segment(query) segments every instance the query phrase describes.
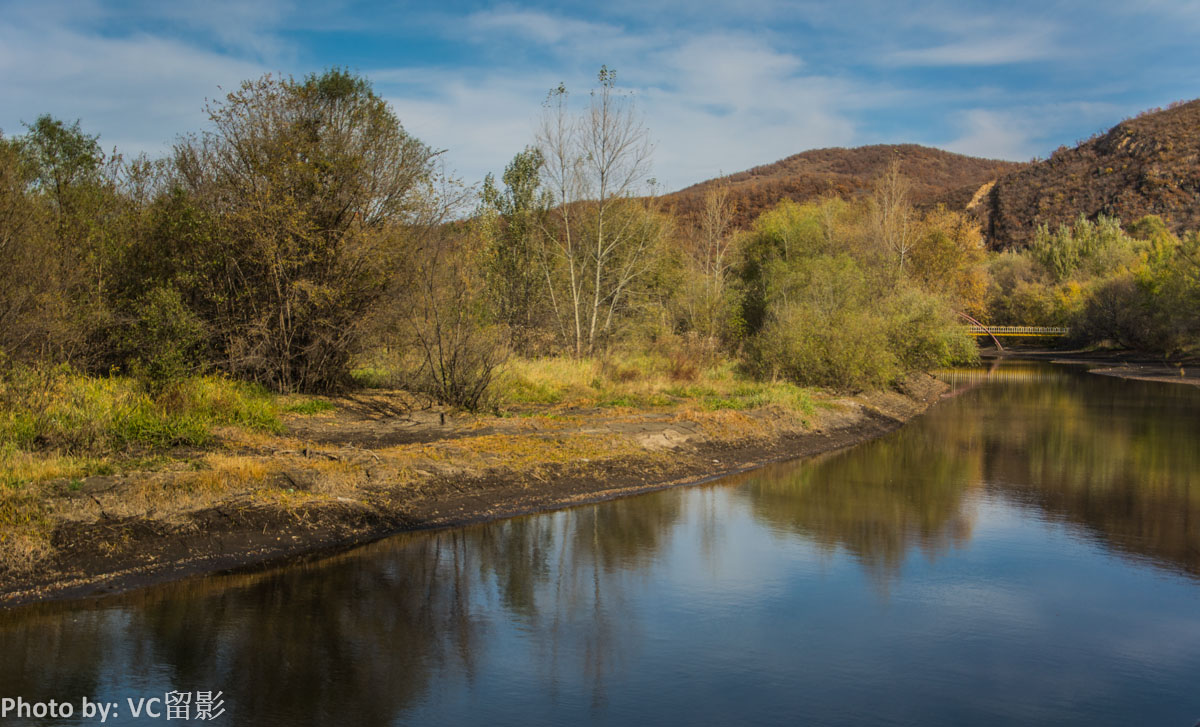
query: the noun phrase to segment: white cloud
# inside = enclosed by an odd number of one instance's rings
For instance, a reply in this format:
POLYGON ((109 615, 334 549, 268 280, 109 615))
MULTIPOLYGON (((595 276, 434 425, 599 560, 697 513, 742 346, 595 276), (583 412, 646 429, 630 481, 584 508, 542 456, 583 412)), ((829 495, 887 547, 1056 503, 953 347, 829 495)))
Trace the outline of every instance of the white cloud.
POLYGON ((964 154, 981 157, 1014 160, 1027 160, 1038 151, 1032 140, 1032 131, 1027 120, 1008 113, 977 109, 960 113, 961 135, 952 141, 943 145, 945 149, 964 154))
MULTIPOLYGON (((800 57, 772 49, 750 36, 734 34, 664 37, 657 42, 629 33, 623 37, 627 46, 648 49, 636 55, 632 83, 619 74, 618 87, 632 92, 656 146, 653 175, 670 190, 726 172, 738 171, 814 147, 853 144, 856 131, 849 110, 889 94, 875 94, 853 82, 802 73, 805 65, 800 57)), ((460 69, 377 69, 368 73, 385 92, 408 130, 431 146, 448 148, 447 163, 468 181, 480 180, 486 172, 499 172, 514 154, 532 141, 546 91, 563 79, 579 104, 585 103, 585 92, 595 82, 588 71, 528 70, 518 73, 495 71, 484 74, 464 74, 460 69)))
POLYGON ((1069 43, 1076 31, 1026 7, 991 16, 989 7, 966 9, 948 0, 926 0, 918 10, 879 0, 861 0, 844 5, 757 0, 749 16, 708 0, 668 6, 627 0, 572 16, 512 3, 470 13, 360 6, 340 0, 306 6, 305 0, 195 4, 71 0, 7 4, 0 19, 0 127, 10 134, 44 111, 72 121, 129 151, 160 151, 179 133, 204 127, 203 100, 269 70, 294 71, 301 60, 344 63, 318 42, 307 48, 297 38, 361 34, 376 44, 400 26, 398 37, 426 34, 436 55, 408 61, 382 60, 363 72, 392 103, 407 129, 432 146, 448 149, 447 163, 470 182, 501 169, 531 139, 547 89, 563 80, 581 102, 602 62, 618 70, 618 88, 633 90, 657 145, 654 174, 670 189, 816 147, 950 136, 950 150, 1024 160, 1074 138, 1085 123, 1100 128, 1138 109, 1050 103, 1064 96, 1059 82, 1014 89, 1025 69, 1010 73, 1001 66, 1032 61, 1087 60, 1091 81, 1065 98, 1118 98, 1139 79, 1092 70, 1094 50, 1069 43), (954 121, 954 132, 921 122, 925 113, 954 121), (939 69, 972 68, 973 84, 957 83, 963 74, 939 69))
POLYGON ((651 57, 650 65, 661 70, 644 99, 652 134, 660 139, 656 157, 660 178, 670 190, 717 175, 772 161, 809 148, 853 143, 856 128, 845 110, 860 96, 862 90, 850 82, 801 73, 805 65, 798 56, 769 48, 751 38, 737 35, 709 35, 688 39, 651 57))
POLYGON ((106 149, 116 145, 126 152, 159 152, 166 148, 177 133, 197 129, 204 123, 203 99, 220 94, 220 85, 229 90, 244 79, 260 76, 265 69, 257 63, 244 61, 172 39, 141 34, 117 38, 74 29, 55 17, 21 18, 25 22, 0 21, 0 75, 4 102, 0 115, 0 127, 8 134, 21 133, 20 122, 31 122, 38 115, 46 112, 67 120, 82 119, 84 131, 101 134, 101 143, 106 149))
POLYGON ((532 142, 536 119, 540 110, 539 102, 558 79, 543 77, 514 78, 500 74, 469 78, 446 70, 416 73, 401 70, 369 73, 381 88, 408 132, 434 148, 446 150, 445 160, 449 168, 469 183, 480 181, 487 172, 499 174, 513 155, 532 142), (420 89, 422 93, 388 93, 387 82, 415 83, 419 78, 423 83, 417 87, 409 85, 407 90, 420 89))
POLYGON ((547 45, 555 45, 565 42, 585 41, 594 42, 621 34, 616 26, 561 17, 538 11, 509 8, 500 8, 473 13, 466 18, 466 29, 478 35, 495 39, 497 34, 505 34, 547 45))
POLYGON ((289 46, 271 31, 293 10, 291 4, 282 0, 257 0, 251 3, 240 0, 206 0, 202 3, 180 2, 159 2, 143 6, 145 12, 212 37, 223 47, 251 54, 258 59, 266 61, 279 59, 291 55, 289 46))
POLYGON ((1014 35, 1006 37, 978 38, 925 48, 896 51, 887 56, 888 61, 896 65, 911 66, 980 66, 1012 64, 1049 59, 1061 55, 1063 49, 1044 33, 1014 35))
POLYGON ((1045 158, 1060 144, 1071 146, 1083 138, 1070 139, 1070 130, 1084 128, 1089 130, 1082 137, 1106 129, 1116 123, 1128 111, 1114 104, 1099 102, 1058 102, 1035 105, 1010 105, 1003 110, 977 108, 959 112, 954 116, 960 131, 958 136, 940 146, 951 151, 985 157, 1024 161, 1036 156, 1045 158))

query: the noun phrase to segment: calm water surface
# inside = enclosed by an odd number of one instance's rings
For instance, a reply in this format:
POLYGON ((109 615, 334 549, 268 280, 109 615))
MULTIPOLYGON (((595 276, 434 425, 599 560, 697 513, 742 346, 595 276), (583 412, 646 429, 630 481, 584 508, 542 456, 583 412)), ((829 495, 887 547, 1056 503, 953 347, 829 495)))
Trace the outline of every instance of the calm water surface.
POLYGON ((512 724, 1159 725, 1190 727, 1200 718, 1200 389, 1125 381, 1039 365, 1007 364, 989 376, 974 371, 949 377, 960 391, 916 422, 878 441, 815 460, 784 464, 714 483, 456 531, 397 537, 335 558, 265 573, 200 579, 88 605, 49 606, 0 615, 0 696, 119 702, 117 724, 171 723, 129 719, 124 698, 161 696, 164 691, 223 691, 226 711, 214 725, 512 724))

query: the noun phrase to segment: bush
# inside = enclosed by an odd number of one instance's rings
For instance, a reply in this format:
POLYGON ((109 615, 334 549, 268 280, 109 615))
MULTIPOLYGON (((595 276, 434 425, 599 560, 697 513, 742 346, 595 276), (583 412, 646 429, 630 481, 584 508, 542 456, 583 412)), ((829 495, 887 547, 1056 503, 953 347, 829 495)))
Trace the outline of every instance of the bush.
POLYGON ((156 391, 162 390, 169 382, 183 379, 195 373, 200 350, 205 336, 203 324, 183 302, 178 291, 172 287, 158 286, 140 300, 134 323, 118 346, 126 351, 124 359, 129 362, 130 373, 156 391))
POLYGON ((892 382, 901 371, 899 360, 888 347, 886 320, 872 312, 860 309, 847 309, 831 317, 810 305, 788 304, 777 308, 757 337, 751 354, 753 366, 763 375, 771 377, 780 376, 803 386, 820 386, 849 391, 877 388, 892 382))
POLYGON ((1126 274, 1104 281, 1095 286, 1082 309, 1072 322, 1072 334, 1075 339, 1084 342, 1110 342, 1125 348, 1141 348, 1153 345, 1154 325, 1150 304, 1131 273, 1126 274))
POLYGON ((888 348, 895 353, 901 370, 906 372, 927 370, 955 365, 975 363, 978 359, 978 350, 973 338, 955 319, 953 312, 938 300, 911 289, 890 301, 888 319, 888 348))

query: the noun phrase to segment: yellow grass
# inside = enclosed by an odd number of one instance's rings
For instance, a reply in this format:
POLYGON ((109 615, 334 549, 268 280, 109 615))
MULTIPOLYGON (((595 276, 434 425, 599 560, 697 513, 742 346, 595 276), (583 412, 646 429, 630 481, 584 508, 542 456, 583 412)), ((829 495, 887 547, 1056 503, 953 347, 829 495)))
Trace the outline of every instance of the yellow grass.
POLYGON ((787 382, 760 382, 743 375, 729 362, 699 366, 680 358, 651 354, 636 354, 608 359, 559 357, 511 360, 498 378, 496 392, 502 406, 530 409, 539 405, 554 407, 621 407, 642 409, 669 408, 683 405, 711 411, 724 409, 743 410, 772 406, 803 415, 811 415, 814 405, 814 392, 787 382))

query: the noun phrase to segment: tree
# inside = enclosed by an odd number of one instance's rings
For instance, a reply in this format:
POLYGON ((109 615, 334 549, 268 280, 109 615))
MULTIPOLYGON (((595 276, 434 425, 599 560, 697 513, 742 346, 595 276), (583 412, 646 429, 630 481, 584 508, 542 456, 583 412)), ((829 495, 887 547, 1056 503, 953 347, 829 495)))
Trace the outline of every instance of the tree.
POLYGON ((165 274, 208 325, 220 366, 279 390, 328 390, 344 383, 351 354, 358 348, 366 314, 387 292, 404 242, 404 227, 418 211, 430 188, 435 153, 405 131, 393 112, 364 79, 335 68, 299 81, 268 76, 247 83, 207 109, 214 130, 179 142, 174 153, 177 193, 163 202, 156 244, 173 251, 165 274))
POLYGON ((544 162, 541 152, 535 148, 528 148, 516 155, 506 168, 502 178, 504 190, 497 189, 493 175, 487 175, 482 192, 483 218, 488 247, 486 260, 487 280, 494 318, 508 329, 511 342, 517 350, 528 352, 532 345, 535 332, 543 316, 542 302, 546 294, 544 249, 540 240, 548 211, 547 195, 541 186, 541 172, 544 162))
POLYGON ((105 295, 114 270, 112 264, 126 232, 120 223, 123 203, 113 184, 113 174, 120 162, 120 157, 105 158, 96 137, 83 132, 78 122, 69 125, 46 114, 26 126, 27 133, 6 143, 6 191, 1 194, 24 211, 13 216, 7 235, 13 239, 4 246, 24 246, 36 265, 36 276, 17 286, 37 310, 15 324, 25 338, 24 348, 37 347, 37 356, 95 364, 94 350, 108 323, 105 295))
POLYGON ((19 143, 0 137, 0 360, 6 357, 24 357, 46 340, 46 327, 39 299, 45 276, 38 272, 38 248, 44 249, 46 243, 43 211, 29 192, 34 176, 22 156, 19 143))
POLYGON ((726 281, 732 267, 733 221, 736 211, 726 186, 718 185, 706 191, 695 223, 685 241, 686 248, 697 283, 684 296, 691 328, 711 342, 720 332, 722 310, 726 302, 726 281))
POLYGON ((441 224, 426 226, 413 255, 402 316, 417 356, 417 363, 406 384, 411 389, 429 394, 439 402, 474 411, 487 405, 489 392, 498 368, 504 361, 507 353, 495 326, 489 326, 481 309, 484 298, 484 281, 479 273, 478 244, 470 227, 462 223, 445 221, 441 224))
POLYGON ((876 183, 872 198, 873 206, 872 222, 875 236, 882 249, 891 254, 896 261, 898 271, 903 274, 907 260, 915 245, 917 236, 915 212, 910 203, 911 182, 900 172, 899 160, 893 160, 885 173, 876 183))
POLYGON ((910 278, 924 290, 942 296, 958 310, 974 316, 985 315, 986 274, 983 268, 985 249, 979 225, 966 214, 939 206, 923 215, 910 256, 910 278))
POLYGON ((568 93, 563 85, 551 91, 538 140, 555 214, 548 221, 547 236, 561 265, 561 281, 550 275, 551 300, 565 337, 572 342, 575 355, 594 351, 601 336, 607 335, 633 283, 646 271, 649 252, 658 241, 659 227, 646 222, 652 214, 632 198, 637 187, 648 174, 652 145, 631 98, 615 91, 616 72, 602 66, 598 75, 599 88, 592 91, 587 110, 577 117, 568 109, 568 93))

